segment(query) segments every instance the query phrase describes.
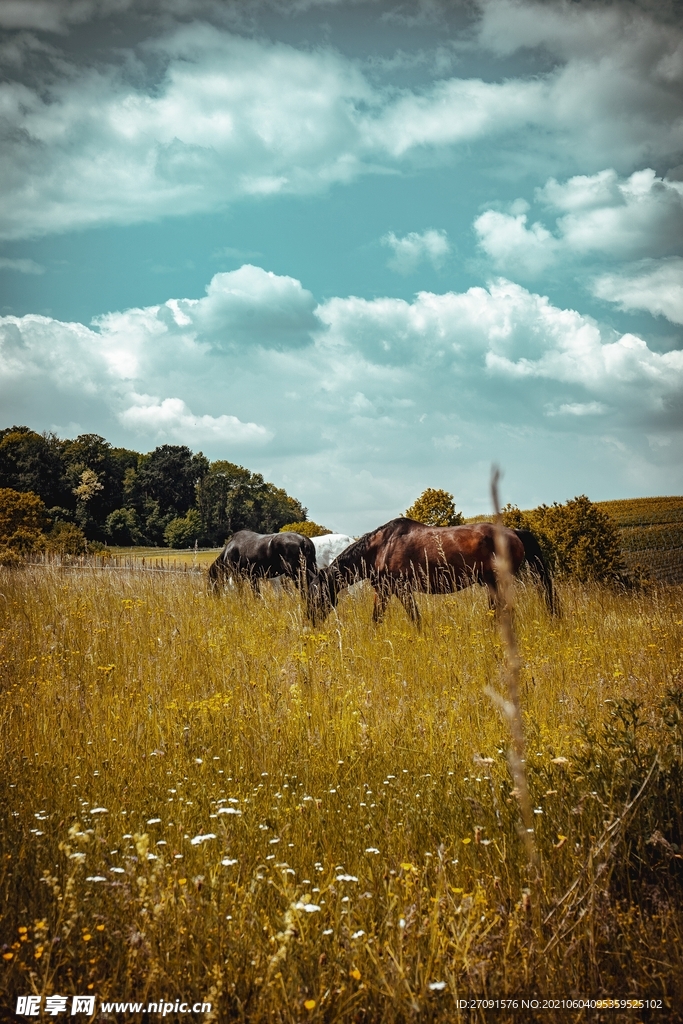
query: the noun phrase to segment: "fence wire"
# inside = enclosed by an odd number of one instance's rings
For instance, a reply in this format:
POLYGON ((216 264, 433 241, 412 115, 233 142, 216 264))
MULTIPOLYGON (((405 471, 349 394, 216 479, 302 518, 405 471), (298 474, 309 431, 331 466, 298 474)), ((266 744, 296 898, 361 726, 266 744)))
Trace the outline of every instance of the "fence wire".
POLYGON ((166 558, 158 558, 112 555, 88 554, 75 556, 41 552, 33 555, 29 559, 30 565, 75 571, 79 570, 152 572, 158 574, 189 575, 187 574, 202 575, 209 565, 195 562, 170 560, 166 558))

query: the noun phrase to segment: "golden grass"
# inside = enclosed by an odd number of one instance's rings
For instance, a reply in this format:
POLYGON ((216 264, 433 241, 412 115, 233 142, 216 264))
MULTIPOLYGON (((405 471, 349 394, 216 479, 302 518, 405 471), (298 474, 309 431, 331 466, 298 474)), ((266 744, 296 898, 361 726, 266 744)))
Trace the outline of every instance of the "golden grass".
MULTIPOLYGON (((265 588, 261 600, 248 592, 209 596, 202 576, 33 567, 0 576, 1 745, 0 989, 12 1010, 17 994, 93 992, 100 998, 210 1000, 220 1021, 483 1021, 458 1008, 457 999, 586 999, 604 997, 662 999, 669 1020, 680 1019, 683 991, 681 907, 683 808, 683 621, 679 589, 632 594, 565 586, 560 592, 564 616, 551 621, 536 590, 519 585, 516 630, 522 659, 521 690, 540 875, 530 877, 505 755, 506 727, 484 690, 500 684, 502 652, 483 591, 475 589, 452 598, 420 598, 424 627, 418 633, 395 601, 380 627, 371 625, 371 595, 346 596, 322 629, 307 628, 298 595, 265 588)), ((499 1008, 495 1020, 530 1019, 499 1008)), ((543 1020, 565 1020, 561 1008, 543 1020)))

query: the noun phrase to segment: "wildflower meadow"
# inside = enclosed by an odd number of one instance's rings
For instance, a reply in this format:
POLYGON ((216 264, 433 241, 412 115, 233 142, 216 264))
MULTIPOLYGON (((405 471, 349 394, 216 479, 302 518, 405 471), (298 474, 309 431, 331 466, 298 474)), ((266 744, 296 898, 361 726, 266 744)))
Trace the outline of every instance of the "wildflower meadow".
POLYGON ((589 585, 559 584, 563 616, 552 620, 532 583, 517 582, 514 627, 522 663, 519 678, 535 851, 533 863, 520 833, 520 809, 508 764, 509 731, 494 694, 504 692, 505 650, 482 588, 447 597, 422 596, 423 629, 415 629, 396 600, 379 626, 371 623, 372 596, 364 587, 346 596, 322 628, 308 626, 298 594, 264 585, 260 597, 237 588, 212 596, 202 573, 36 565, 2 572, 0 583, 1 744, 0 983, 4 1013, 13 1012, 18 995, 93 994, 99 1000, 184 999, 212 1004, 202 1019, 245 1021, 681 1020, 683 1002, 682 891, 683 873, 683 619, 679 588, 662 586, 630 592, 589 585))

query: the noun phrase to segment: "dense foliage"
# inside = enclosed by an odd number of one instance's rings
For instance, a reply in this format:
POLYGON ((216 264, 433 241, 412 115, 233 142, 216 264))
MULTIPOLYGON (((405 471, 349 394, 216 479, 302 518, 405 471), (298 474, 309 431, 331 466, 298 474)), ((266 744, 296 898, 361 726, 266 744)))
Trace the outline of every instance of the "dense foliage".
POLYGON ((323 526, 312 521, 297 522, 289 523, 280 528, 280 532, 292 532, 309 537, 317 537, 331 534, 332 531, 323 526))
POLYGON ((222 544, 230 534, 244 527, 265 533, 278 531, 284 524, 307 520, 307 510, 299 502, 258 474, 223 459, 212 463, 200 452, 196 454, 184 445, 161 445, 148 454, 115 447, 97 434, 82 434, 74 440, 62 439, 53 434, 40 434, 22 425, 0 430, 0 489, 32 495, 41 502, 46 517, 42 529, 68 523, 72 529, 55 531, 70 548, 78 545, 79 530, 85 539, 125 546, 142 544, 181 547, 195 544, 214 546, 222 544))
POLYGON ((529 511, 522 511, 509 504, 502 513, 505 525, 517 529, 528 529, 534 532, 556 572, 584 582, 625 580, 626 567, 622 559, 619 532, 611 517, 584 494, 562 504, 544 505, 529 511))
POLYGON ((462 524, 464 520, 462 513, 456 511, 453 494, 441 489, 427 488, 405 512, 405 516, 423 524, 433 526, 453 526, 462 524))
POLYGON ((41 545, 44 540, 44 532, 49 522, 44 502, 33 492, 22 493, 10 488, 0 488, 0 564, 12 565, 24 555, 41 545))

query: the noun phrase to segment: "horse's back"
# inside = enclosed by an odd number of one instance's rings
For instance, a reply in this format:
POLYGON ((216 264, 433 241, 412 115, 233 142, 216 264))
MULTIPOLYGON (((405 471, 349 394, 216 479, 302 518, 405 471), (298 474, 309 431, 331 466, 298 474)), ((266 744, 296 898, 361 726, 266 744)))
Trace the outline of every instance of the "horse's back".
MULTIPOLYGON (((457 588, 471 584, 474 580, 489 581, 493 579, 496 548, 496 533, 499 528, 488 522, 445 527, 431 526, 405 519, 393 521, 381 529, 381 536, 374 552, 374 568, 377 573, 395 578, 412 578, 420 586, 428 585, 436 590, 457 588)), ((512 569, 515 573, 524 559, 524 546, 514 532, 503 527, 512 569)))
POLYGON ((282 562, 293 572, 300 570, 302 561, 309 572, 316 572, 316 550, 311 538, 290 531, 268 535, 269 549, 273 563, 282 562))
POLYGON ((263 558, 263 542, 264 536, 250 530, 242 530, 236 532, 229 540, 220 556, 225 564, 231 565, 237 569, 244 570, 259 565, 263 558))
POLYGON ((495 549, 493 529, 489 523, 442 527, 425 525, 412 520, 404 519, 393 521, 385 527, 382 542, 377 551, 376 566, 379 571, 404 573, 413 568, 419 568, 425 571, 431 566, 467 566, 491 558, 495 549))

